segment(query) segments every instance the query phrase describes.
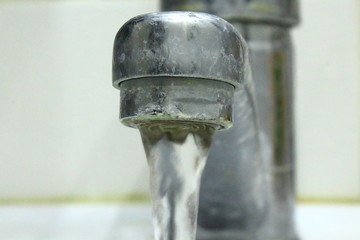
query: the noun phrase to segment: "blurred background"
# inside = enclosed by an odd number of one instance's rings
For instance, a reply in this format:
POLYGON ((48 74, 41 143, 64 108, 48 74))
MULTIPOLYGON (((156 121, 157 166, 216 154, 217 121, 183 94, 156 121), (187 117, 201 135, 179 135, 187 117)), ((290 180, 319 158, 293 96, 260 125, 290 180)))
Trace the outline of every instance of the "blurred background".
MULTIPOLYGON (((159 5, 157 0, 59 1, 0 1, 0 203, 40 203, 86 201, 115 202, 146 201, 148 197, 148 170, 138 131, 123 126, 118 122, 119 92, 111 86, 111 64, 113 39, 120 26, 131 17, 144 13, 158 11, 159 5)), ((297 179, 298 199, 305 201, 336 202, 360 202, 360 155, 359 151, 360 123, 360 5, 358 0, 301 0, 302 23, 292 31, 296 53, 296 84, 297 179)))

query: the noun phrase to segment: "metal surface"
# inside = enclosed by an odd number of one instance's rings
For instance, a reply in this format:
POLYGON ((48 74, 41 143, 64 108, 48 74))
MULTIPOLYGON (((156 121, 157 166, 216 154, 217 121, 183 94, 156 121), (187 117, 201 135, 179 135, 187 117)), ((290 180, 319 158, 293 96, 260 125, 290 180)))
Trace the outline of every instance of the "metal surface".
POLYGON ((120 110, 120 117, 123 124, 135 128, 143 124, 147 124, 151 121, 163 122, 175 121, 190 122, 194 124, 198 123, 202 124, 206 123, 212 125, 216 128, 229 128, 232 124, 232 109, 234 93, 234 87, 230 84, 224 82, 195 78, 160 77, 156 78, 146 78, 129 80, 121 83, 120 92, 121 99, 120 110))
POLYGON ((231 130, 218 133, 210 152, 207 166, 204 172, 200 199, 199 222, 199 239, 212 239, 216 236, 216 240, 231 239, 247 239, 256 240, 295 239, 296 235, 293 217, 295 200, 294 187, 294 168, 293 129, 291 63, 292 54, 289 34, 287 30, 276 26, 252 25, 235 24, 248 42, 256 92, 256 98, 260 127, 261 147, 262 155, 258 154, 254 146, 255 133, 243 126, 249 124, 244 117, 244 100, 235 97, 234 120, 234 125, 231 130))
POLYGON ((113 62, 113 85, 121 90, 120 117, 124 124, 133 127, 152 121, 168 121, 199 122, 214 125, 218 128, 227 128, 231 126, 234 88, 245 84, 248 64, 248 52, 244 41, 236 29, 226 21, 216 16, 203 13, 181 12, 169 12, 167 13, 155 13, 138 16, 128 21, 119 31, 115 38, 113 62))
POLYGON ((217 15, 227 20, 232 22, 236 21, 247 22, 268 23, 286 25, 292 25, 297 24, 299 20, 298 7, 298 0, 163 0, 161 6, 163 11, 190 11, 205 12, 217 15))
POLYGON ((246 53, 246 49, 243 40, 236 29, 230 24, 224 20, 213 15, 203 13, 181 12, 169 12, 165 13, 153 13, 139 16, 130 20, 121 28, 116 36, 114 46, 113 69, 113 85, 118 88, 120 83, 127 80, 139 78, 169 76, 199 78, 223 81, 234 85, 238 85, 244 81, 245 75, 244 69, 246 53))
POLYGON ((294 144, 292 58, 292 48, 289 27, 298 23, 297 1, 289 0, 187 0, 182 1, 162 1, 163 10, 189 10, 214 13, 229 20, 241 33, 248 45, 250 61, 254 80, 256 97, 255 101, 259 119, 259 130, 250 120, 257 121, 253 117, 255 110, 252 106, 251 95, 241 90, 236 93, 234 108, 234 125, 232 129, 217 133, 214 140, 202 180, 199 211, 199 223, 198 240, 291 240, 297 238, 294 221, 294 206, 295 202, 294 183, 294 144), (259 137, 261 142, 256 142, 259 137))

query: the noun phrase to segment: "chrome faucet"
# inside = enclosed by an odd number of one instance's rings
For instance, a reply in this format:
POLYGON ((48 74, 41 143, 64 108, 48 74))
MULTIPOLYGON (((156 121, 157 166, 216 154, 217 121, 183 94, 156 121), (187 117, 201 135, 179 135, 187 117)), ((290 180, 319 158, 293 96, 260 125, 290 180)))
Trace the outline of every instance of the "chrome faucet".
POLYGON ((292 55, 291 39, 289 29, 299 22, 298 0, 162 0, 162 11, 192 11, 212 13, 225 19, 234 25, 240 32, 248 44, 250 61, 255 88, 255 100, 248 96, 252 95, 245 89, 238 91, 235 97, 234 112, 234 125, 232 129, 217 133, 209 155, 208 162, 203 175, 201 186, 198 225, 198 240, 292 240, 297 239, 294 223, 294 207, 295 199, 294 180, 295 168, 293 102, 292 55), (253 107, 245 106, 257 105, 259 124, 257 129, 253 107))
MULTIPOLYGON (((234 26, 219 17, 205 13, 183 12, 163 12, 142 15, 129 20, 117 33, 114 44, 113 67, 113 86, 120 90, 120 120, 126 125, 140 130, 150 169, 150 184, 153 206, 153 220, 156 240, 194 240, 198 205, 200 177, 207 157, 212 135, 215 130, 227 129, 231 126, 234 106, 234 96, 244 103, 239 119, 253 132, 251 138, 254 145, 247 148, 259 150, 254 107, 251 98, 251 83, 249 73, 248 50, 244 40, 234 26), (191 141, 190 148, 184 148, 181 154, 175 151, 191 141)), ((224 177, 220 176, 220 182, 224 177)))

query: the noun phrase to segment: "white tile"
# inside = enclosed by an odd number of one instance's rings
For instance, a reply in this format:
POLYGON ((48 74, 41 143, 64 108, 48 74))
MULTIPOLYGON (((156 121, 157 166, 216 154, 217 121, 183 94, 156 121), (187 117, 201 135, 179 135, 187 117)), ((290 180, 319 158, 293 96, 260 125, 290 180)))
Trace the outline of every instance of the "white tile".
MULTIPOLYGON (((94 240, 113 240, 117 239, 126 240, 140 239, 147 240, 152 240, 152 232, 150 206, 108 206, 100 205, 96 206, 86 205, 60 205, 58 206, 4 206, 0 207, 0 239, 13 240, 41 240, 45 239, 64 240, 77 240, 81 239, 94 240)), ((360 206, 352 206, 330 205, 326 206, 318 205, 300 205, 297 210, 297 218, 299 233, 302 240, 337 240, 341 239, 348 240, 360 240, 360 206)))
POLYGON ((51 3, 41 1, 37 2, 0 3, 0 70, 1 74, 0 89, 0 157, 2 169, 0 173, 0 198, 42 198, 73 195, 84 196, 116 195, 132 192, 147 192, 148 184, 148 169, 139 135, 136 130, 124 127, 118 122, 119 92, 111 86, 111 69, 113 41, 117 31, 129 18, 142 13, 155 11, 157 7, 156 1, 116 1, 64 2, 58 1, 51 3))
POLYGON ((301 198, 322 198, 349 199, 360 198, 360 159, 359 150, 360 100, 360 89, 359 85, 360 77, 359 69, 360 65, 360 30, 359 5, 357 0, 340 0, 324 1, 302 0, 301 3, 302 23, 294 32, 294 36, 296 52, 296 79, 295 90, 296 94, 297 150, 298 190, 301 198))

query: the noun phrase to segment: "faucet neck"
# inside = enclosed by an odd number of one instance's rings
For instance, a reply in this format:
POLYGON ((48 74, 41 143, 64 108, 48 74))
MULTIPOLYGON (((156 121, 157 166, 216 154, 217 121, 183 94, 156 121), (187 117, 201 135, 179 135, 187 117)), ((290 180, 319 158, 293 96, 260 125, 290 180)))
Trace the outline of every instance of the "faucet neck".
POLYGON ((299 23, 299 13, 298 0, 223 0, 175 0, 171 1, 163 0, 161 6, 163 11, 175 11, 173 10, 205 12, 219 16, 231 22, 250 22, 280 25, 289 27, 299 23))

